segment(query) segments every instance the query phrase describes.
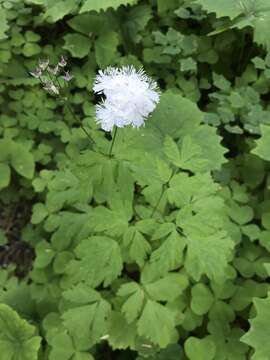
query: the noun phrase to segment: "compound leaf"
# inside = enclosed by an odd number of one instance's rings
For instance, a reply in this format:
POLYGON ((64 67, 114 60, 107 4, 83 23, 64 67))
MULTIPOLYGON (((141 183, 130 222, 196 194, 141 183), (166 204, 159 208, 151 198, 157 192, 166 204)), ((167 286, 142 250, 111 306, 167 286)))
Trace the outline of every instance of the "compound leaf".
POLYGON ((107 333, 107 319, 112 307, 107 301, 103 299, 101 295, 90 287, 85 284, 81 283, 68 290, 63 293, 64 298, 71 302, 71 307, 63 313, 62 317, 64 321, 64 324, 69 331, 73 336, 77 343, 88 343, 89 338, 94 343, 99 342, 100 338, 107 333), (79 334, 78 332, 78 327, 82 330, 79 334))
POLYGON ((128 248, 129 255, 131 260, 133 260, 141 267, 143 266, 147 257, 147 256, 151 251, 151 247, 150 245, 145 238, 139 231, 134 228, 129 228, 125 233, 123 238, 123 242, 124 246, 128 248))
POLYGON ((152 116, 147 123, 149 126, 153 126, 157 128, 161 134, 165 135, 169 135, 174 139, 184 135, 192 133, 200 123, 203 117, 203 113, 199 109, 195 103, 188 99, 178 94, 175 94, 168 91, 161 96, 160 101, 155 111, 152 116))
POLYGON ((251 152, 257 155, 261 158, 265 160, 270 161, 270 152, 269 148, 270 138, 270 126, 265 125, 261 125, 261 134, 262 134, 260 139, 256 141, 256 145, 258 145, 251 152))
POLYGON ((59 333, 61 334, 56 334, 51 343, 52 347, 52 350, 50 356, 50 360, 60 360, 58 359, 65 360, 69 360, 75 352, 71 337, 68 334, 64 333, 59 333))
POLYGON ((35 328, 24 320, 20 318, 18 314, 8 306, 4 304, 0 304, 0 350, 2 358, 8 360, 37 360, 38 356, 38 352, 40 345, 41 338, 35 335, 35 328))
POLYGON ((71 262, 70 269, 67 271, 73 274, 75 280, 85 280, 90 286, 95 287, 103 283, 105 287, 109 285, 120 275, 123 266, 121 254, 119 246, 117 242, 109 237, 101 236, 95 236, 82 241, 76 249, 76 253, 80 260, 71 262))
POLYGON ((129 324, 126 320, 123 314, 115 311, 113 311, 109 319, 109 328, 108 332, 109 334, 108 341, 113 349, 126 349, 128 348, 135 349, 136 327, 135 323, 129 324))
POLYGON ((187 238, 188 249, 185 264, 186 269, 195 280, 199 280, 202 274, 206 274, 211 279, 216 279, 217 281, 223 278, 227 267, 230 254, 234 244, 225 231, 221 230, 213 234, 206 235, 198 233, 191 234, 187 238))
POLYGON ((185 247, 186 243, 184 238, 179 235, 177 231, 173 230, 169 235, 157 249, 152 252, 150 259, 150 266, 154 267, 157 275, 164 275, 169 271, 174 270, 180 266, 182 262, 183 255, 183 251, 185 247))
POLYGON ((130 282, 132 283, 127 283, 122 285, 118 291, 118 295, 122 297, 124 297, 128 296, 127 300, 125 302, 122 307, 122 312, 124 313, 126 320, 128 323, 132 323, 138 317, 139 313, 140 312, 143 305, 144 297, 144 292, 142 288, 136 283, 134 282, 130 282))
POLYGON ((137 324, 138 330, 138 334, 145 337, 162 348, 165 348, 171 341, 175 333, 174 322, 174 317, 172 313, 169 309, 162 305, 156 302, 148 299, 141 316, 137 324))
POLYGON ((255 349, 255 353, 252 357, 252 360, 269 360, 270 346, 269 341, 268 341, 270 333, 269 323, 270 311, 270 293, 268 293, 268 297, 265 299, 255 299, 254 303, 257 314, 255 318, 250 321, 251 326, 249 330, 241 339, 244 342, 251 346, 255 349))
POLYGON ((187 279, 184 275, 177 273, 171 273, 166 276, 162 278, 148 284, 144 284, 145 289, 151 298, 156 301, 172 301, 176 299, 188 285, 187 279))

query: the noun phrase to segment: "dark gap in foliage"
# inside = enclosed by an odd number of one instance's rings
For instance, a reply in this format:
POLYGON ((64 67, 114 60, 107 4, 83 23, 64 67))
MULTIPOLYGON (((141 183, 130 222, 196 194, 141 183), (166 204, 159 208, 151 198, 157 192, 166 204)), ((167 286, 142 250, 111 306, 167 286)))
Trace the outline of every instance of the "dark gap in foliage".
POLYGON ((233 327, 238 328, 240 328, 246 332, 250 329, 250 325, 248 320, 243 317, 244 316, 237 315, 233 323, 232 322, 233 327))
POLYGON ((133 351, 129 350, 112 350, 107 343, 98 346, 98 351, 94 358, 97 360, 132 360, 137 358, 137 353, 133 351))
POLYGON ((1 218, 0 223, 0 227, 4 232, 8 240, 8 243, 0 247, 0 265, 5 268, 10 264, 15 264, 16 266, 15 274, 20 278, 22 278, 27 275, 31 268, 34 257, 34 249, 30 247, 27 243, 21 240, 21 232, 24 226, 29 222, 31 213, 31 204, 25 201, 19 204, 11 204, 7 206, 2 204, 0 208, 1 218))

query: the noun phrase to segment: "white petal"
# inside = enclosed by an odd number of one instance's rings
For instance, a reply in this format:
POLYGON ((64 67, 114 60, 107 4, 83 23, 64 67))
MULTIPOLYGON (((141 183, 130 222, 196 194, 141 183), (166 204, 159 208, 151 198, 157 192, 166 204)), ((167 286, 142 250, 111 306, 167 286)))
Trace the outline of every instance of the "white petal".
POLYGON ((143 125, 149 114, 153 112, 158 102, 160 96, 156 82, 149 78, 141 68, 138 72, 133 66, 127 66, 120 68, 108 68, 103 71, 99 71, 95 81, 93 89, 95 93, 103 93, 107 99, 97 106, 96 113, 97 121, 101 124, 101 128, 107 131, 111 131, 114 126, 121 127, 131 125, 135 127, 139 127, 143 125))

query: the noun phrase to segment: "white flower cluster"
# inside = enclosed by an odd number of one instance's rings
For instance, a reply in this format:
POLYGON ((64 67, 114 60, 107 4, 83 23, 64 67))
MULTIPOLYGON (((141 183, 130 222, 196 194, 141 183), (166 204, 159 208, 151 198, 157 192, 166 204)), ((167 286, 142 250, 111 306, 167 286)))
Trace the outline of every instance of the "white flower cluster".
POLYGON ((114 126, 119 127, 130 125, 134 127, 139 127, 144 124, 145 120, 154 109, 159 101, 159 94, 156 82, 149 78, 142 69, 138 71, 132 66, 128 66, 120 68, 108 68, 104 71, 100 71, 95 80, 94 88, 94 92, 99 94, 103 93, 106 97, 103 102, 97 105, 96 110, 96 114, 97 122, 100 123, 102 129, 106 131, 111 131, 114 126))

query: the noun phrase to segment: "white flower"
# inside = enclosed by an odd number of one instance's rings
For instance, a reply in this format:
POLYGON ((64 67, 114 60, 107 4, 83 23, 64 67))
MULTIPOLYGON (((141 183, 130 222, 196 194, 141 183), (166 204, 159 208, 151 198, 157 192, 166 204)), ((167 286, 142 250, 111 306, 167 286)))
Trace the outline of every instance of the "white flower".
POLYGON ((97 122, 101 124, 101 128, 106 131, 111 131, 114 126, 121 127, 131 125, 134 127, 139 127, 143 125, 145 120, 154 109, 159 101, 159 94, 156 82, 149 78, 141 68, 138 72, 133 66, 128 66, 121 68, 108 68, 104 71, 100 71, 95 80, 93 91, 96 93, 103 93, 106 97, 103 102, 97 105, 96 110, 96 114, 97 122))

